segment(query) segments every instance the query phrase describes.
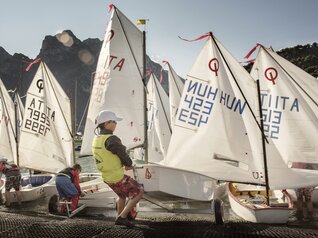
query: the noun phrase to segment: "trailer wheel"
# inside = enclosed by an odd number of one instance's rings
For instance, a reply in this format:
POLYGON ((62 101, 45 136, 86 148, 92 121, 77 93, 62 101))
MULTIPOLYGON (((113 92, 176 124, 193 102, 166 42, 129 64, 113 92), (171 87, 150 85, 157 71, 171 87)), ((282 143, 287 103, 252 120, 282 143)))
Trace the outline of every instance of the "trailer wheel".
POLYGON ((224 217, 223 202, 219 199, 215 199, 211 202, 213 203, 213 207, 215 219, 215 223, 218 225, 223 225, 224 223, 224 217))

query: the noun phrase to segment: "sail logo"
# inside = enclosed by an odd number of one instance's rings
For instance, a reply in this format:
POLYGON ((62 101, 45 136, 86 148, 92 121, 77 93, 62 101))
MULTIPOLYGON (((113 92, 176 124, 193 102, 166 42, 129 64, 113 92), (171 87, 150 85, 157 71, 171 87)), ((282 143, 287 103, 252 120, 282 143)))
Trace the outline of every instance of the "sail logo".
POLYGON ((39 79, 38 81, 37 79, 36 85, 39 90, 39 93, 41 93, 41 92, 44 88, 44 84, 43 79, 39 79))
POLYGON ((215 58, 214 58, 210 60, 208 65, 210 70, 213 72, 215 72, 215 75, 218 76, 218 73, 217 73, 219 69, 219 61, 215 58))
POLYGON ((292 112, 299 113, 300 109, 299 100, 296 98, 291 98, 287 96, 281 96, 264 93, 260 94, 263 115, 264 129, 264 134, 268 137, 274 139, 279 139, 280 129, 280 125, 282 121, 282 117, 284 112, 292 112))
POLYGON ((41 135, 45 136, 50 129, 51 124, 50 123, 55 121, 55 111, 45 105, 43 101, 39 99, 33 98, 30 103, 27 107, 26 110, 29 112, 25 119, 24 124, 24 129, 28 130, 37 134, 41 134, 41 135))
POLYGON ((265 78, 273 83, 274 86, 275 84, 275 80, 276 80, 278 76, 278 72, 275 68, 271 67, 267 68, 264 72, 264 74, 265 78))
POLYGON ((106 42, 105 46, 108 42, 110 42, 114 36, 114 31, 113 30, 109 30, 111 31, 107 32, 105 39, 105 44, 106 42))

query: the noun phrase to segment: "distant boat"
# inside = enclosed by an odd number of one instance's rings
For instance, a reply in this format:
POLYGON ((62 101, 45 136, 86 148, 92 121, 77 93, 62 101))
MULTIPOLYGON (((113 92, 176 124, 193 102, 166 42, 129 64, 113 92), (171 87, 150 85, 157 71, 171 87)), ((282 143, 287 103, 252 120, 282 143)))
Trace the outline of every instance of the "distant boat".
MULTIPOLYGON (((167 63, 168 67, 168 72, 169 92, 169 103, 170 107, 171 125, 173 126, 174 125, 175 119, 179 105, 181 96, 183 90, 184 84, 180 77, 177 74, 169 62, 165 61, 167 63)), ((173 128, 172 126, 172 130, 173 130, 173 128)))
POLYGON ((165 156, 167 152, 170 141, 172 131, 171 126, 169 106, 169 98, 161 85, 155 75, 151 72, 147 86, 147 103, 148 113, 147 117, 148 133, 148 162, 158 162, 162 160, 165 156))

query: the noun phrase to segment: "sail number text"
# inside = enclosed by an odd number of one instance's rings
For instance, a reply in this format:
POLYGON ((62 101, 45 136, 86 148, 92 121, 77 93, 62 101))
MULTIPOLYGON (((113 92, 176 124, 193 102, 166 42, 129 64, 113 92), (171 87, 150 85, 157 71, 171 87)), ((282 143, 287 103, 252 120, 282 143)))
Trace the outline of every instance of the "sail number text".
POLYGON ((42 135, 45 136, 48 131, 50 131, 50 125, 51 121, 55 122, 55 111, 52 111, 50 107, 45 107, 44 102, 38 99, 33 98, 27 109, 29 113, 27 118, 25 118, 24 128, 31 131, 42 135))

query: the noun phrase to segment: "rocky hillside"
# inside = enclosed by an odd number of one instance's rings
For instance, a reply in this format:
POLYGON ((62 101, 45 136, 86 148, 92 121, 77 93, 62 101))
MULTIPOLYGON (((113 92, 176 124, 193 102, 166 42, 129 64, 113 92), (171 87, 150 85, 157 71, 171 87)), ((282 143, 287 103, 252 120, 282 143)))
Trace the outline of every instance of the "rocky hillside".
MULTIPOLYGON (((89 98, 91 81, 96 67, 99 54, 102 43, 99 39, 88 39, 81 42, 69 29, 55 36, 46 36, 42 43, 41 51, 36 58, 41 57, 43 61, 47 64, 50 69, 68 95, 72 99, 73 105, 75 102, 75 88, 77 93, 76 99, 77 103, 76 112, 76 121, 79 123, 82 117, 89 98)), ((10 55, 0 46, 0 77, 4 83, 7 89, 13 89, 18 88, 19 94, 24 96, 37 69, 37 65, 33 66, 28 72, 24 71, 28 64, 34 60, 22 54, 18 54, 10 55)), ((161 66, 147 58, 147 68, 151 69, 159 79, 160 76, 161 66)), ((167 72, 162 73, 164 77, 163 86, 167 90, 167 72)))
MULTIPOLYGON (((91 80, 96 67, 98 57, 102 43, 99 39, 88 39, 81 42, 69 29, 63 32, 54 36, 46 36, 42 43, 41 51, 36 58, 41 57, 51 70, 65 91, 72 100, 73 104, 77 101, 76 120, 78 123, 83 116, 85 108, 89 99, 91 80), (74 92, 77 87, 77 94, 74 92), (75 101, 75 94, 77 96, 75 101)), ((38 67, 34 66, 26 73, 25 69, 29 63, 34 60, 22 54, 18 54, 10 55, 0 46, 0 77, 8 89, 13 89, 17 88, 21 96, 25 94, 38 67)), ((284 49, 278 52, 280 55, 294 63, 309 73, 316 77, 318 76, 318 47, 316 42, 311 45, 299 46, 284 49)), ((162 66, 154 62, 147 58, 146 63, 146 68, 151 69, 159 79, 162 66)), ((167 72, 163 71, 163 87, 167 90, 168 87, 167 72)), ((246 67, 248 71, 251 67, 251 64, 246 67)), ((82 123, 82 130, 84 125, 82 123)))

